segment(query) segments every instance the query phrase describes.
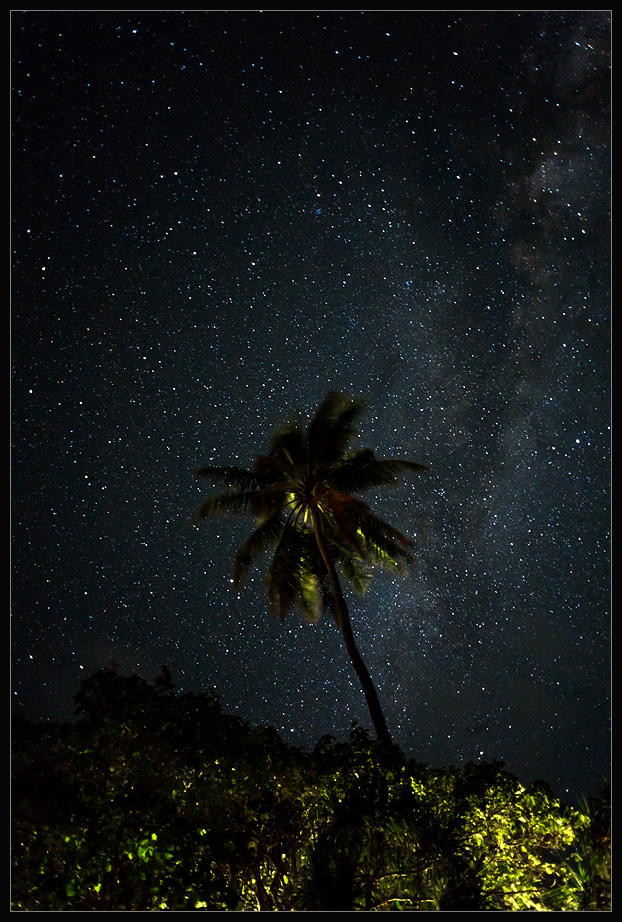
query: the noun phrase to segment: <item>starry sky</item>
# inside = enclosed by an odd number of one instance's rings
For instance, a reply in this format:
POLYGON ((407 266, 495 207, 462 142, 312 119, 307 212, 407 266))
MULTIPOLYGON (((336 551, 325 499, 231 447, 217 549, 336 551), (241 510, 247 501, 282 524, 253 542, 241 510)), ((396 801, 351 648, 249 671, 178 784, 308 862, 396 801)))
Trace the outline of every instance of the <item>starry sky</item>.
POLYGON ((194 527, 190 515, 211 488, 191 475, 206 464, 251 466, 281 424, 310 417, 330 388, 366 399, 359 446, 432 465, 430 473, 368 498, 376 511, 416 540, 419 561, 408 579, 378 573, 364 599, 347 592, 357 642, 378 688, 392 736, 406 754, 436 767, 499 758, 524 781, 542 777, 565 798, 594 788, 609 771, 610 605, 610 12, 588 11, 77 11, 15 11, 12 16, 12 696, 15 710, 33 719, 71 720, 78 683, 111 662, 152 680, 166 662, 179 689, 217 692, 224 709, 254 723, 271 724, 289 744, 310 747, 325 733, 346 739, 353 722, 370 727, 365 702, 331 617, 316 625, 269 619, 260 570, 237 592, 230 583, 232 557, 251 523, 221 519, 194 527))

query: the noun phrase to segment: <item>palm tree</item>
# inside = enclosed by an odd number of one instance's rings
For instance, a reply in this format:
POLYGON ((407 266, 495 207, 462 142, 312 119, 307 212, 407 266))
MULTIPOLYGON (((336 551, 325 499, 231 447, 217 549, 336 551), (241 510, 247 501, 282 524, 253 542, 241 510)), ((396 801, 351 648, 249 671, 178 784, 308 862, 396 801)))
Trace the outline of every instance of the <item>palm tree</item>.
POLYGON ((211 496, 195 511, 195 522, 220 514, 251 514, 256 520, 256 528, 235 555, 234 584, 238 584, 265 549, 274 548, 267 578, 270 609, 284 618, 291 610, 298 610, 314 622, 328 609, 341 631, 346 649, 364 692, 377 737, 388 744, 392 743, 373 682, 357 648, 337 569, 362 594, 371 578, 371 567, 380 566, 402 571, 411 560, 412 541, 374 514, 368 505, 355 495, 373 487, 393 483, 406 471, 420 473, 428 470, 426 465, 400 459, 378 460, 370 449, 351 451, 350 446, 363 404, 339 392, 332 392, 324 399, 306 433, 296 426, 284 430, 274 438, 269 454, 258 457, 250 472, 236 467, 205 467, 195 475, 234 487, 234 492, 211 496))

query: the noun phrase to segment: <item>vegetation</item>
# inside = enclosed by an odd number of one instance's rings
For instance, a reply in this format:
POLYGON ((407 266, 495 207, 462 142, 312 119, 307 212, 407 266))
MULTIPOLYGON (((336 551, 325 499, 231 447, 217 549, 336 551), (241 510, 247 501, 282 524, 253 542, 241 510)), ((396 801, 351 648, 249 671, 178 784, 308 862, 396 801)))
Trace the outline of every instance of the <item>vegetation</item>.
POLYGON ((346 744, 324 737, 310 754, 286 746, 272 728, 255 727, 223 713, 215 697, 176 692, 167 669, 154 683, 107 668, 83 682, 76 696, 79 718, 75 724, 39 726, 15 721, 13 748, 13 911, 609 911, 609 818, 606 798, 595 798, 583 810, 562 803, 542 784, 524 786, 497 763, 436 770, 409 760, 397 748, 378 743, 356 728, 346 744))
POLYGON ((524 786, 498 763, 432 769, 409 759, 392 743, 372 681, 356 647, 338 572, 363 592, 376 565, 400 568, 411 560, 411 541, 377 516, 357 495, 368 489, 392 483, 405 472, 426 470, 421 464, 400 460, 377 460, 370 450, 349 451, 360 404, 335 392, 325 399, 305 434, 297 426, 281 432, 251 470, 208 467, 198 474, 234 486, 234 492, 208 498, 196 513, 199 520, 223 513, 251 513, 257 526, 236 554, 234 576, 239 581, 267 547, 273 548, 267 589, 272 609, 283 617, 294 609, 313 619, 331 611, 365 694, 378 741, 354 727, 346 744, 325 736, 310 753, 286 746, 273 728, 252 726, 223 712, 216 697, 177 693, 167 667, 152 685, 138 676, 124 677, 114 668, 102 670, 83 682, 75 697, 79 719, 73 724, 37 726, 16 720, 13 728, 12 911, 600 911, 609 909, 609 811, 604 794, 577 808, 563 803, 542 783, 524 786))
POLYGON ((406 471, 421 473, 428 467, 402 459, 378 460, 370 449, 350 451, 361 404, 338 392, 332 392, 324 399, 306 433, 296 426, 285 429, 274 438, 269 454, 258 458, 251 472, 234 467, 205 467, 196 475, 233 486, 236 491, 208 498, 195 513, 197 521, 220 514, 251 514, 258 522, 255 530, 235 555, 234 580, 237 584, 265 549, 274 549, 267 577, 270 607, 282 616, 295 609, 314 621, 325 611, 330 611, 343 636, 347 653, 361 684, 378 739, 390 745, 391 739, 374 685, 356 644, 337 569, 362 593, 370 580, 372 567, 387 567, 398 570, 410 560, 411 540, 374 514, 357 495, 372 488, 392 484, 406 471))

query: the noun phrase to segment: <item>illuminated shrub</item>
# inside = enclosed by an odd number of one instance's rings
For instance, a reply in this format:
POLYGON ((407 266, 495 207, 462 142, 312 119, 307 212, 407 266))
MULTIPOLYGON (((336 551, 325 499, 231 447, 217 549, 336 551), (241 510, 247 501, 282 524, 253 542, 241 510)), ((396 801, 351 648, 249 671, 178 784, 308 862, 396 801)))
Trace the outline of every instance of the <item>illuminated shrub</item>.
POLYGON ((278 910, 317 911, 588 911, 609 909, 609 830, 606 798, 594 799, 581 810, 562 804, 542 783, 526 787, 496 763, 435 770, 406 759, 397 748, 387 748, 354 729, 347 744, 324 738, 310 755, 286 746, 271 728, 256 728, 223 713, 214 697, 176 694, 166 673, 153 684, 106 669, 85 681, 75 699, 83 716, 76 724, 39 727, 16 722, 13 752, 13 910, 18 911, 274 911, 278 910))

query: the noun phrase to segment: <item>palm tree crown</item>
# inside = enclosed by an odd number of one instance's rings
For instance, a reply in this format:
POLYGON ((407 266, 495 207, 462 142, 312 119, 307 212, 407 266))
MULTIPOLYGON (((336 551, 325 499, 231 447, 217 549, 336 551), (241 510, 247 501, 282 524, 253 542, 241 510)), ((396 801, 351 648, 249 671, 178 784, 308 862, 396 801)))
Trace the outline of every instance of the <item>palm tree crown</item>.
POLYGON ((256 528, 235 555, 234 581, 237 585, 264 550, 274 548, 267 578, 270 609, 284 617, 294 609, 316 621, 324 610, 330 610, 342 633, 346 648, 363 688, 378 737, 391 742, 372 681, 356 647, 336 567, 358 592, 364 592, 375 566, 403 570, 411 560, 411 540, 374 514, 368 505, 355 495, 371 488, 395 482, 405 472, 426 472, 426 465, 399 459, 378 460, 370 449, 351 451, 350 447, 363 404, 339 392, 330 392, 324 400, 305 433, 295 426, 278 433, 267 455, 258 457, 250 472, 236 467, 208 467, 196 472, 198 476, 230 485, 235 491, 209 497, 195 512, 195 521, 221 514, 250 514, 256 521, 256 528))

